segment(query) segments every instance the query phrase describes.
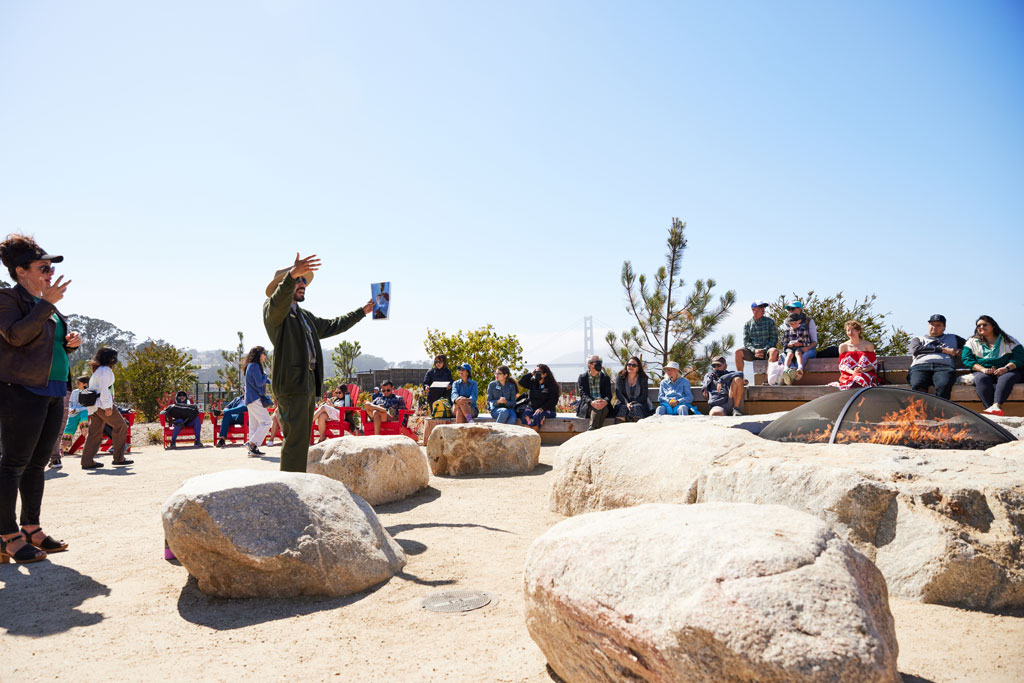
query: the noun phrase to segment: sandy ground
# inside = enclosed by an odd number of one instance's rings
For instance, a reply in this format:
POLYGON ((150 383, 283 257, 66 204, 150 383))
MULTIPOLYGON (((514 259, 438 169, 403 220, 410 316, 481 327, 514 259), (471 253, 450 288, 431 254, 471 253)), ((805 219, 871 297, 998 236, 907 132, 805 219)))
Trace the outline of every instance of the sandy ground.
MULTIPOLYGON (((77 458, 67 458, 63 469, 49 472, 43 511, 44 529, 72 544, 70 550, 30 566, 0 565, 0 681, 47 680, 181 680, 226 681, 234 679, 525 681, 551 681, 545 661, 524 627, 521 581, 522 560, 531 541, 562 518, 546 509, 555 446, 542 449, 541 464, 531 475, 510 477, 432 478, 430 487, 412 498, 375 508, 383 523, 404 548, 409 560, 405 572, 374 590, 342 599, 230 600, 204 597, 180 564, 164 561, 159 507, 184 479, 199 474, 235 468, 277 469, 278 448, 268 448, 265 459, 247 459, 243 448, 163 451, 160 446, 135 447, 132 467, 82 472, 77 458), (497 604, 459 615, 427 612, 418 603, 431 592, 451 588, 481 589, 498 595, 497 604)), ((899 666, 907 681, 1024 681, 1024 617, 981 613, 892 600, 900 647, 899 666)))

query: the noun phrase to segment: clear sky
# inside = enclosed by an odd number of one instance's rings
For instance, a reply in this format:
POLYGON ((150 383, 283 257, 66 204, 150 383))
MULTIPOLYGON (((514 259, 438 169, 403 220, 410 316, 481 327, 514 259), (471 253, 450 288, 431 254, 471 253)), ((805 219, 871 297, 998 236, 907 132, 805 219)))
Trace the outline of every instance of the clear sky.
POLYGON ((1024 6, 1021 2, 458 2, 32 2, 0 0, 0 230, 33 233, 46 249, 68 256, 59 271, 74 279, 61 310, 103 318, 136 333, 195 348, 229 348, 241 329, 250 343, 267 343, 260 313, 265 283, 298 252, 319 254, 325 265, 308 292, 307 308, 324 317, 349 311, 368 300, 370 281, 392 281, 392 321, 363 321, 342 337, 390 361, 425 358, 422 344, 427 326, 453 331, 489 324, 522 338, 530 363, 582 350, 582 317, 595 316, 598 352, 607 354, 602 327, 628 327, 619 275, 623 258, 648 274, 663 262, 665 236, 673 215, 687 221, 686 281, 709 277, 738 292, 738 305, 721 331, 740 331, 752 298, 812 289, 858 297, 874 292, 894 323, 923 332, 928 314, 944 311, 952 330, 966 336, 977 313, 990 313, 1012 334, 1024 336, 1024 303, 1019 294, 1024 214, 1024 6))

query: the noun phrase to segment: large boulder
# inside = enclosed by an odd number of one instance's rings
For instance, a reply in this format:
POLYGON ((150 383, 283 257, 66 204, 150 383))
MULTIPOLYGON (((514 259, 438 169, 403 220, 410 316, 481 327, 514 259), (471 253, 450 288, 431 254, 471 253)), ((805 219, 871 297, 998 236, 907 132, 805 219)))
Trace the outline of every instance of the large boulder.
POLYGON ((400 500, 426 487, 429 482, 430 473, 426 458, 418 445, 406 436, 347 436, 329 439, 308 449, 307 472, 326 476, 343 483, 357 495, 373 505, 400 500))
POLYGON ((561 522, 534 541, 528 552, 524 572, 527 629, 555 672, 566 681, 900 681, 896 666, 898 650, 884 579, 872 563, 815 517, 780 506, 711 503, 699 505, 649 505, 589 514, 561 522))
POLYGON ((584 434, 561 446, 556 455, 550 501, 552 509, 566 515, 647 503, 749 502, 778 504, 816 515, 879 566, 893 595, 926 602, 973 608, 999 609, 1024 607, 1024 565, 1021 561, 1021 540, 1024 536, 1024 442, 1014 442, 983 451, 923 450, 867 444, 832 445, 773 442, 754 435, 763 426, 751 418, 690 417, 643 421, 584 434))
POLYGON ((371 507, 341 483, 315 474, 240 470, 232 470, 190 478, 164 504, 161 511, 166 541, 177 558, 197 580, 201 592, 222 597, 290 597, 300 595, 341 596, 361 591, 390 578, 407 564, 403 551, 382 526, 371 507))
POLYGON ((436 426, 431 433, 427 445, 427 456, 432 472, 436 475, 512 474, 531 472, 536 466, 539 459, 541 440, 539 434, 525 427, 479 422, 468 424, 449 424, 436 426))

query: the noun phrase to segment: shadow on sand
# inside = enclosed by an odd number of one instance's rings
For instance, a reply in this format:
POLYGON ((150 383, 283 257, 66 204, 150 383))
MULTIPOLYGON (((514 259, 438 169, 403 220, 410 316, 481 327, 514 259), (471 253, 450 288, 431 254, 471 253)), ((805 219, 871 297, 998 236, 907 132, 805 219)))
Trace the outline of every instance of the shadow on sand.
POLYGON ((477 474, 443 475, 432 475, 440 478, 449 479, 492 479, 499 478, 503 479, 519 477, 524 477, 541 476, 547 473, 553 469, 551 465, 539 463, 530 472, 518 473, 477 474))
POLYGON ((90 598, 110 595, 110 588, 73 569, 45 560, 41 562, 23 565, 0 565, 0 589, 3 595, 3 606, 0 610, 0 630, 6 630, 7 634, 34 637, 44 637, 67 631, 73 628, 95 625, 103 620, 103 614, 80 611, 77 607, 90 598))
POLYGON ((389 514, 407 512, 419 506, 436 500, 441 496, 441 492, 437 489, 429 486, 420 491, 399 501, 380 504, 374 507, 374 511, 379 514, 389 514))
POLYGON ((205 595, 199 590, 197 580, 190 575, 179 596, 178 611, 182 618, 191 623, 219 630, 230 630, 339 608, 357 602, 377 591, 386 581, 361 592, 338 598, 310 596, 301 596, 289 598, 222 598, 205 595))

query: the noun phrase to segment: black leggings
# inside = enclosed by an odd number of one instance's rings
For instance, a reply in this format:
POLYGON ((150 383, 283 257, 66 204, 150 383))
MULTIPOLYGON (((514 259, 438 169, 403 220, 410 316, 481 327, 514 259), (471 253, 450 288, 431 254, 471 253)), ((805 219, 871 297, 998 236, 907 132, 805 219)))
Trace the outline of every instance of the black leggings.
POLYGON ((986 409, 994 403, 1003 404, 1009 397, 1015 384, 1024 378, 1024 372, 1018 369, 996 377, 980 372, 974 372, 974 380, 976 391, 986 409))
POLYGON ((63 397, 48 397, 36 395, 19 385, 0 382, 0 476, 0 534, 7 535, 19 531, 15 513, 19 490, 21 497, 21 526, 38 525, 44 486, 44 471, 55 443, 62 431, 63 397))

